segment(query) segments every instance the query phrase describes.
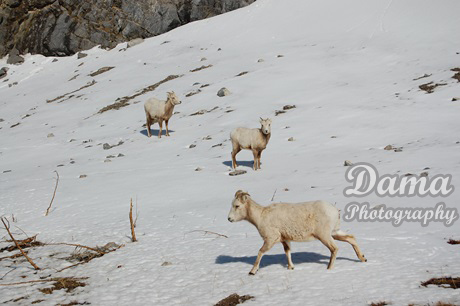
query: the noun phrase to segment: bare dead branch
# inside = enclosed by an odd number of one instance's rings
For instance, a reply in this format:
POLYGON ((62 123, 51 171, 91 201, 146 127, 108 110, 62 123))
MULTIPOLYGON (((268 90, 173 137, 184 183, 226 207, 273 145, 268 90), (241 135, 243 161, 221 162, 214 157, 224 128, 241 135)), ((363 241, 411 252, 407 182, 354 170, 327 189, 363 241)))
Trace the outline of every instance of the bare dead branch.
MULTIPOLYGON (((74 264, 71 265, 56 271, 58 273, 70 268, 80 265, 85 264, 89 262, 93 259, 101 256, 95 256, 84 260, 78 263, 74 264)), ((105 253, 104 254, 106 254, 117 250, 124 246, 123 243, 122 245, 118 245, 115 249, 110 250, 105 253)), ((101 254, 102 257, 103 254, 102 254, 101 254)))
POLYGON ((78 247, 87 249, 98 253, 103 255, 107 253, 107 252, 102 251, 94 248, 78 244, 64 243, 46 243, 46 245, 64 245, 78 247))
MULTIPOLYGON (((18 253, 13 255, 2 257, 0 257, 0 261, 6 259, 14 259, 22 256, 22 253, 18 253)), ((28 251, 23 251, 27 254, 28 254, 28 251)))
POLYGON ((220 237, 228 238, 228 236, 214 232, 205 230, 192 230, 194 231, 190 231, 189 233, 196 232, 203 232, 205 236, 207 234, 212 234, 216 235, 220 237))
MULTIPOLYGON (((24 230, 19 227, 15 225, 15 227, 21 231, 25 236, 29 238, 29 236, 24 230)), ((33 237, 35 237, 39 234, 37 234, 33 237)), ((14 220, 13 221, 14 223, 14 220)))
POLYGON ((2 217, 1 220, 3 224, 9 235, 15 244, 18 249, 19 249, 22 254, 34 268, 36 270, 40 270, 40 269, 27 255, 22 249, 18 243, 14 238, 10 231, 8 226, 7 225, 4 220, 5 218, 2 217))
POLYGON ((83 264, 85 264, 89 262, 89 260, 85 261, 84 261, 71 265, 56 271, 58 273, 70 268, 83 264))
POLYGON ((138 216, 139 215, 137 201, 137 195, 136 198, 136 214, 134 220, 134 228, 136 228, 138 216))
POLYGON ((56 183, 53 195, 50 203, 49 206, 46 211, 45 216, 48 216, 50 210, 55 197, 58 185, 59 179, 59 175, 57 171, 53 171, 56 172, 57 176, 56 183))
POLYGON ((136 242, 137 241, 135 233, 134 224, 132 213, 133 208, 132 199, 132 197, 130 203, 130 208, 129 217, 131 228, 132 242, 136 242))

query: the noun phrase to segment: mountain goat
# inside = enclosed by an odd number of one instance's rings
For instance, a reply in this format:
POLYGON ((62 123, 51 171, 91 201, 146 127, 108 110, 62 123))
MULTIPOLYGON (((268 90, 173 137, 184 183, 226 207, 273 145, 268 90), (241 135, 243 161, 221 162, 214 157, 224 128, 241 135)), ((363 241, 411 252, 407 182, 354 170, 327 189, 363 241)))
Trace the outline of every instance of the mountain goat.
POLYGON ((270 139, 271 135, 271 118, 264 119, 260 118, 261 128, 256 128, 252 129, 239 127, 235 129, 231 132, 230 136, 232 143, 232 165, 236 170, 237 164, 236 159, 236 155, 243 149, 252 150, 254 157, 254 162, 253 169, 255 170, 260 169, 260 165, 261 153, 266 147, 270 139))
POLYGON ((148 137, 152 137, 150 128, 152 124, 158 122, 160 128, 159 130, 158 137, 161 138, 163 121, 165 121, 166 127, 166 136, 169 136, 168 123, 173 113, 175 105, 181 104, 181 102, 174 92, 167 92, 167 101, 160 100, 153 97, 148 99, 144 104, 144 108, 146 116, 146 125, 147 129, 148 137))
POLYGON ((328 269, 332 269, 337 255, 338 248, 333 239, 347 242, 351 244, 358 258, 363 262, 367 261, 358 246, 354 236, 343 232, 339 230, 340 217, 339 210, 329 203, 322 201, 313 201, 294 204, 284 203, 280 203, 274 204, 264 207, 256 203, 247 192, 240 190, 236 192, 228 218, 229 222, 234 222, 246 220, 255 226, 258 230, 260 235, 263 239, 264 243, 258 254, 257 258, 249 274, 254 275, 258 271, 260 262, 263 254, 271 249, 278 242, 282 243, 286 254, 289 270, 295 269, 291 257, 290 241, 299 242, 310 241, 316 239, 320 240, 330 251, 331 253, 328 269))

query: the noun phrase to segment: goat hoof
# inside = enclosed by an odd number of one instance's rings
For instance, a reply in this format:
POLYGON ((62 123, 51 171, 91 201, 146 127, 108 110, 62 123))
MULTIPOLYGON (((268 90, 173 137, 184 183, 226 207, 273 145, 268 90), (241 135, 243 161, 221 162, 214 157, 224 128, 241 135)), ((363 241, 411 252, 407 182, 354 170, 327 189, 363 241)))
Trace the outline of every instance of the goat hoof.
POLYGON ((287 268, 289 269, 287 270, 294 270, 294 267, 292 266, 287 268))
POLYGON ((251 272, 253 271, 249 272, 249 275, 255 275, 257 273, 255 272, 251 272))

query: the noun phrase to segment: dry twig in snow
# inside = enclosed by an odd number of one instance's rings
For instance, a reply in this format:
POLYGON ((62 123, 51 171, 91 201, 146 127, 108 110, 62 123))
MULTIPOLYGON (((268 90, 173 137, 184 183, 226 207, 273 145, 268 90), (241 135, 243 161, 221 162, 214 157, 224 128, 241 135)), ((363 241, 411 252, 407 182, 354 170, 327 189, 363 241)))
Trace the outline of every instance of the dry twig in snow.
POLYGON ((130 204, 129 221, 130 219, 131 228, 132 242, 136 242, 137 241, 134 228, 135 227, 134 224, 132 213, 133 207, 132 200, 131 198, 130 204))
POLYGON ((228 236, 214 232, 205 230, 192 230, 194 231, 190 231, 189 233, 196 232, 202 232, 206 235, 207 234, 212 234, 216 235, 220 237, 228 238, 228 236))
POLYGON ((49 205, 49 206, 46 211, 45 216, 48 216, 50 210, 54 199, 56 194, 57 189, 59 180, 59 175, 57 171, 53 171, 56 172, 57 176, 56 183, 54 191, 53 196, 49 205))
POLYGON ((15 244, 22 254, 34 268, 36 270, 40 270, 40 269, 27 255, 22 249, 14 238, 9 229, 9 228, 5 222, 6 218, 3 218, 2 216, 1 220, 4 226, 12 240, 15 244))

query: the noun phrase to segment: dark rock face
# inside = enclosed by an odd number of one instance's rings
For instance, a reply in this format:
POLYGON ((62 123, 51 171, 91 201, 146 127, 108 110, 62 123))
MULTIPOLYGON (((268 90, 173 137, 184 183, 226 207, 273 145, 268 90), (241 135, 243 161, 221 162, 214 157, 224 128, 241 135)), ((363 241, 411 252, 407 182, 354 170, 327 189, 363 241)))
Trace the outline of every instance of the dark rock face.
POLYGON ((136 38, 145 38, 161 34, 186 23, 210 17, 251 4, 254 0, 83 0, 79 1, 69 0, 0 0, 0 56, 7 55, 11 49, 16 49, 21 53, 37 53, 49 56, 65 56, 100 45, 107 48, 113 47, 118 43, 136 38))

